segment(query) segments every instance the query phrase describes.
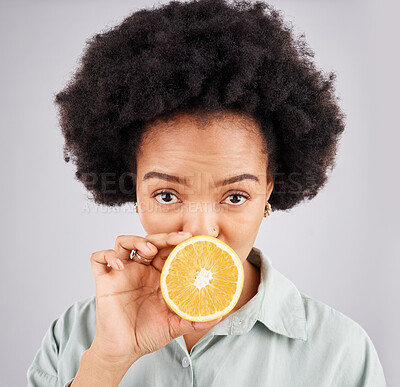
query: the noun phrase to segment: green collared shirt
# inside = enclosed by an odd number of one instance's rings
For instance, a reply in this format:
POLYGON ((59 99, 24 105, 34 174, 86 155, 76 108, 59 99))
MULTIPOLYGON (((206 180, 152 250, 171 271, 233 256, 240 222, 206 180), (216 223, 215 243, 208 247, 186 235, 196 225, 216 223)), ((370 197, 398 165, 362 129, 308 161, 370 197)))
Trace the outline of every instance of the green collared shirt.
MULTIPOLYGON (((299 387, 386 387, 384 373, 373 343, 363 328, 350 318, 328 306, 299 292, 292 282, 274 268, 270 259, 254 246, 247 259, 261 269, 261 281, 256 295, 238 310, 216 325, 194 345, 189 354, 183 336, 175 339, 159 350, 142 357, 132 365, 119 385, 123 387, 195 386, 202 387, 242 387, 246 386, 299 387)), ((63 315, 51 324, 33 361, 27 372, 28 386, 65 387, 69 386, 78 370, 82 353, 91 346, 95 333, 95 297, 77 302, 68 308, 63 315)))

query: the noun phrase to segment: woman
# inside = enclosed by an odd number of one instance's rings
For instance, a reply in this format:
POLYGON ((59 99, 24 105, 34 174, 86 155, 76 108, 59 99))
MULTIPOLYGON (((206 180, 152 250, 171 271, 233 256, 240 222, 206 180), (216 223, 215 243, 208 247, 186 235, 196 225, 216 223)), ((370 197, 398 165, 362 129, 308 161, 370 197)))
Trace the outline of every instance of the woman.
POLYGON ((113 248, 93 253, 90 257, 97 296, 76 303, 51 325, 27 374, 29 386, 293 386, 386 386, 383 371, 373 344, 363 328, 346 316, 324 304, 300 293, 293 284, 273 267, 269 258, 253 245, 262 221, 275 210, 287 210, 304 200, 313 198, 326 182, 328 169, 333 167, 339 137, 344 129, 344 117, 334 97, 334 74, 323 75, 310 60, 313 54, 304 41, 295 38, 276 10, 264 3, 237 2, 231 5, 222 0, 202 0, 183 3, 173 2, 153 9, 135 12, 116 27, 95 36, 89 43, 80 68, 68 86, 56 96, 65 143, 65 161, 73 160, 77 167, 76 176, 92 194, 97 203, 113 206, 133 202, 147 236, 123 235, 117 237, 113 248), (184 320, 170 310, 162 298, 159 285, 160 273, 170 251, 179 243, 192 236, 204 234, 219 238, 235 250, 242 261, 245 275, 243 291, 236 307, 222 318, 206 323, 194 323, 184 320))

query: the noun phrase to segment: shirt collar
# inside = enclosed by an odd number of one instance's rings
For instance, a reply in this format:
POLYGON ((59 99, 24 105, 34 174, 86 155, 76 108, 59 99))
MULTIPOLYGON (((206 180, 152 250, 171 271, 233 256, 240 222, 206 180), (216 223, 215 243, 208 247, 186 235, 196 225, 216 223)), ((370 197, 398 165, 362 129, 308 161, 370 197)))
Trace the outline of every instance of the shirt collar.
POLYGON ((307 331, 305 307, 300 293, 292 282, 274 268, 268 256, 262 253, 260 249, 253 247, 247 258, 250 263, 260 268, 261 278, 257 294, 238 310, 230 315, 211 329, 207 334, 214 335, 240 335, 248 332, 258 320, 269 330, 287 337, 297 339, 307 340, 307 331))
POLYGON ((300 293, 294 284, 273 267, 270 258, 257 248, 253 247, 247 259, 250 262, 260 268, 261 274, 261 279, 257 294, 254 298, 258 296, 259 306, 257 319, 263 323, 270 330, 277 333, 291 338, 307 340, 307 328, 305 307, 300 293))

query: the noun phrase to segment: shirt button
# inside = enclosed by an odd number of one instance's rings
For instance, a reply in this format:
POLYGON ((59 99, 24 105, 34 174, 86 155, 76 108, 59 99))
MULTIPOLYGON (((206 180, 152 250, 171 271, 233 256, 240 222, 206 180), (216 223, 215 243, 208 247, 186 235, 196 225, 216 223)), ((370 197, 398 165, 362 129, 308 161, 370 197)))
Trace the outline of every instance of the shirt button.
POLYGON ((242 325, 242 320, 239 320, 238 323, 240 325, 242 325))
POLYGON ((184 357, 182 360, 182 365, 185 369, 186 368, 190 365, 190 361, 189 361, 188 357, 184 357))

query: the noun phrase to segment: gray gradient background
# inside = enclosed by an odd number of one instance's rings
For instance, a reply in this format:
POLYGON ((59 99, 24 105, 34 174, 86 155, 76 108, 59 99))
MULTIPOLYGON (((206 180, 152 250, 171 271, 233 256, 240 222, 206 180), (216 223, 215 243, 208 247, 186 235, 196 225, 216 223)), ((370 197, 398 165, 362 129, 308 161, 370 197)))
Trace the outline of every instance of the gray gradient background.
MULTIPOLYGON (((3 1, 0 6, 1 71, 0 108, 1 179, 0 361, 0 386, 25 386, 25 374, 50 323, 75 301, 95 295, 89 259, 92 252, 113 247, 116 236, 123 234, 145 235, 136 214, 120 209, 117 213, 89 202, 81 183, 74 179, 75 166, 63 162, 62 139, 51 94, 62 88, 76 67, 86 39, 100 31, 119 22, 132 11, 155 4, 151 1, 3 1)), ((395 25, 398 12, 390 2, 366 1, 292 1, 276 0, 271 2, 295 25, 295 31, 305 33, 319 67, 337 72, 337 93, 347 117, 347 128, 342 138, 336 164, 328 183, 316 198, 293 209, 288 213, 275 213, 264 221, 255 244, 268 254, 274 266, 295 283, 300 291, 333 307, 359 323, 367 332, 377 349, 389 386, 400 386, 399 359, 399 256, 398 252, 399 224, 397 157, 399 137, 397 119, 399 96, 395 89, 398 56, 393 51, 397 44, 395 25)))

